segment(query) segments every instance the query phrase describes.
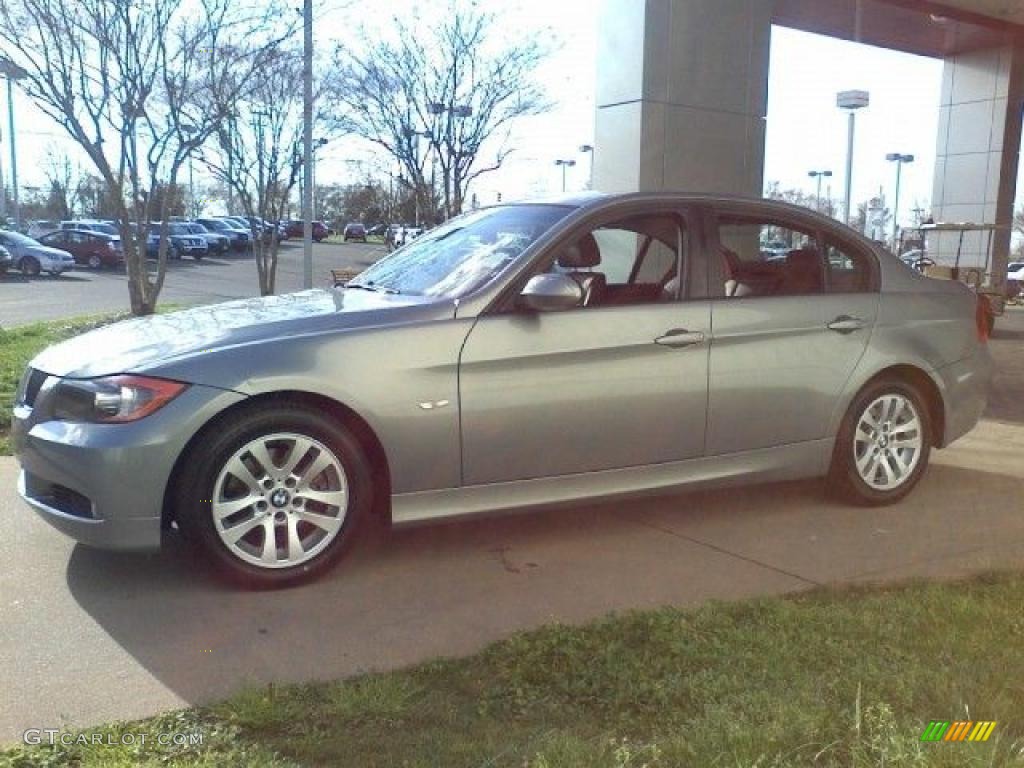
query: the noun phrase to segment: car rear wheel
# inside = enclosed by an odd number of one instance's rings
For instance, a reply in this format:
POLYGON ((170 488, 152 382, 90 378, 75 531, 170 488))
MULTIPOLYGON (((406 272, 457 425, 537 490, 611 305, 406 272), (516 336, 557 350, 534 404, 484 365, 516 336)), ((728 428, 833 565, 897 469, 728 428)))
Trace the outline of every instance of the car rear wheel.
POLYGON ((237 413, 203 440, 185 468, 177 499, 178 520, 185 533, 196 542, 221 575, 235 583, 252 588, 273 588, 290 586, 315 578, 334 565, 351 543, 361 521, 371 510, 373 491, 369 466, 358 440, 346 429, 299 403, 281 404, 237 413))
POLYGON ((89 255, 88 260, 88 266, 93 269, 100 269, 102 266, 102 261, 99 256, 100 255, 94 253, 89 255))
POLYGON ((881 505, 894 503, 905 497, 919 482, 928 464, 932 440, 932 431, 928 409, 920 392, 908 382, 892 379, 873 382, 859 393, 848 411, 838 435, 830 472, 833 487, 847 500, 864 505, 881 505))
POLYGON ((21 261, 20 267, 23 274, 27 276, 36 276, 40 274, 41 270, 40 262, 34 257, 30 256, 25 256, 21 261))

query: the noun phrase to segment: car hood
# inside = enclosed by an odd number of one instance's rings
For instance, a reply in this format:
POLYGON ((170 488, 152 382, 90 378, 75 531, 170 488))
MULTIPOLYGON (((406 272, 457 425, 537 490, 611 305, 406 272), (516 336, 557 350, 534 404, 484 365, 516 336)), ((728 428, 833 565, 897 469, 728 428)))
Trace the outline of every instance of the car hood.
POLYGON ((315 289, 298 293, 241 300, 123 321, 78 336, 48 348, 32 361, 31 367, 60 377, 85 378, 130 372, 141 373, 158 365, 182 358, 210 354, 219 349, 311 334, 399 324, 454 316, 451 302, 428 301, 420 297, 409 297, 343 289, 315 289))
POLYGON ((73 258, 70 253, 64 250, 53 247, 42 245, 25 246, 25 253, 45 257, 61 259, 73 258))

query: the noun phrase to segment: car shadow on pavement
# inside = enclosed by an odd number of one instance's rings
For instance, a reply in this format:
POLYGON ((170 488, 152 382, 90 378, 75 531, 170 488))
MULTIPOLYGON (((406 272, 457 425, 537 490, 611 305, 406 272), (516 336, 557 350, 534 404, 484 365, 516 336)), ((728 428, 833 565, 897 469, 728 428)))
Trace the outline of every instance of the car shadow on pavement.
POLYGON ((145 670, 186 702, 202 704, 252 684, 335 678, 447 656, 468 654, 511 633, 555 621, 578 623, 616 611, 786 592, 865 578, 904 578, 962 567, 990 567, 1024 552, 1024 520, 1018 517, 1020 479, 935 464, 916 493, 896 507, 865 510, 828 499, 820 482, 801 482, 665 496, 411 528, 387 533, 374 526, 335 570, 311 585, 275 592, 244 592, 216 582, 178 537, 159 555, 118 555, 76 546, 65 572, 71 594, 84 611, 145 670))

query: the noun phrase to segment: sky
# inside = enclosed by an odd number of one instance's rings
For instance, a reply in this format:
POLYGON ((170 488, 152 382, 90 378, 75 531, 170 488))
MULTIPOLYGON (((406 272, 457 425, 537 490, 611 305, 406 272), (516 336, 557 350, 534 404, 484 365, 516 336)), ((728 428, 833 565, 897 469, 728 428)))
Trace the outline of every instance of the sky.
MULTIPOLYGON (((884 190, 891 200, 895 179, 895 166, 885 160, 886 153, 914 154, 917 162, 904 167, 900 219, 908 223, 914 207, 931 201, 942 62, 777 27, 773 30, 767 130, 765 180, 813 193, 816 184, 806 174, 811 170, 832 170, 833 197, 840 198, 844 184, 846 149, 846 115, 835 107, 835 92, 848 89, 869 90, 872 106, 858 113, 854 199, 861 202, 884 190)), ((592 0, 476 0, 489 9, 503 12, 510 31, 525 34, 552 34, 559 44, 536 75, 557 107, 549 113, 520 121, 511 140, 516 150, 501 170, 481 178, 474 188, 482 204, 494 202, 499 191, 506 200, 561 191, 561 170, 553 164, 558 157, 578 161, 568 172, 568 189, 582 189, 588 180, 590 158, 578 152, 581 144, 593 144, 596 44, 598 17, 592 0)), ((372 3, 320 0, 315 4, 317 45, 328 47, 364 26, 368 35, 381 32, 395 15, 423 24, 446 4, 407 0, 376 0, 372 3)), ((22 186, 42 185, 44 178, 39 161, 56 146, 78 158, 73 144, 61 136, 59 128, 31 106, 24 94, 16 93, 19 170, 22 186)), ((317 184, 354 182, 373 155, 367 143, 353 139, 334 140, 318 153, 317 184)), ((5 175, 9 174, 9 150, 5 143, 3 157, 5 175)))

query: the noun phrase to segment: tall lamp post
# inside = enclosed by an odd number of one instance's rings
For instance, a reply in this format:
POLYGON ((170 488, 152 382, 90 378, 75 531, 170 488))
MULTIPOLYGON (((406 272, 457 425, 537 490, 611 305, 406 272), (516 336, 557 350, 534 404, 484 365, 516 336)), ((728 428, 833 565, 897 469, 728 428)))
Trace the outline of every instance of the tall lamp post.
MULTIPOLYGON (((462 120, 471 117, 473 113, 473 107, 468 104, 459 105, 453 104, 445 104, 438 102, 432 102, 427 104, 428 113, 437 116, 447 113, 449 117, 445 125, 444 137, 451 139, 454 119, 462 120)), ((451 179, 448 179, 446 172, 445 187, 445 216, 449 217, 461 212, 461 198, 459 195, 457 210, 453 211, 451 203, 451 179)), ((436 154, 432 161, 432 186, 435 181, 433 177, 436 172, 435 161, 440 152, 439 140, 438 136, 428 133, 431 142, 436 154)), ((457 197, 460 190, 456 189, 457 197)))
POLYGON ((4 58, 0 58, 0 72, 7 78, 7 87, 8 129, 10 149, 10 166, 12 193, 12 211, 15 227, 20 229, 20 216, 15 125, 13 98, 13 81, 25 76, 25 71, 11 60, 4 58))
POLYGON ((584 144, 579 147, 579 151, 585 154, 589 154, 589 158, 588 189, 593 189, 594 149, 593 145, 584 144))
MULTIPOLYGON (((422 137, 432 140, 432 134, 429 130, 418 131, 408 127, 404 132, 406 136, 415 141, 413 148, 414 162, 417 172, 422 176, 419 168, 420 164, 419 139, 422 137)), ((421 185, 415 182, 414 187, 415 217, 415 226, 419 228, 420 222, 420 209, 421 185)), ((431 198, 433 198, 433 190, 431 190, 431 198)))
POLYGON ((848 111, 848 142, 846 176, 846 184, 844 210, 844 220, 848 225, 851 220, 851 205, 855 131, 855 114, 858 109, 869 107, 870 97, 868 91, 852 90, 838 93, 837 98, 838 107, 848 111))
POLYGON ((819 213, 821 210, 821 200, 822 182, 823 178, 831 178, 833 174, 829 169, 824 171, 809 171, 808 176, 817 180, 816 205, 816 209, 819 213))
POLYGON ((572 167, 576 165, 576 161, 569 159, 556 159, 553 163, 557 166, 561 166, 562 172, 562 192, 566 192, 566 172, 567 168, 572 167))
POLYGON ((899 247, 898 241, 899 227, 898 217, 899 211, 902 168, 904 164, 914 163, 915 155, 895 153, 886 154, 887 161, 896 163, 897 170, 896 175, 896 182, 893 219, 893 246, 895 252, 899 247))

